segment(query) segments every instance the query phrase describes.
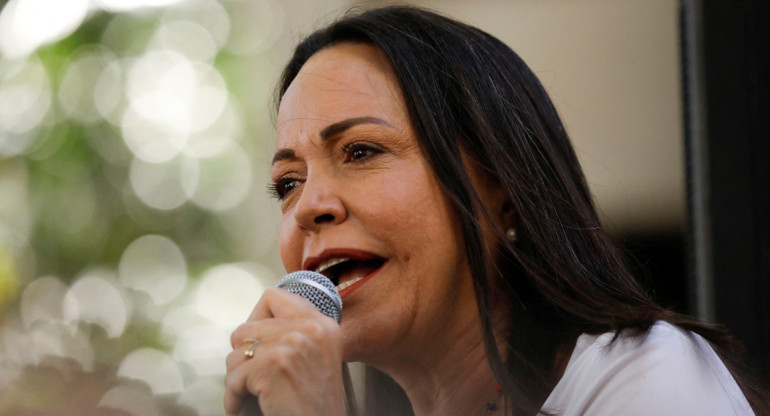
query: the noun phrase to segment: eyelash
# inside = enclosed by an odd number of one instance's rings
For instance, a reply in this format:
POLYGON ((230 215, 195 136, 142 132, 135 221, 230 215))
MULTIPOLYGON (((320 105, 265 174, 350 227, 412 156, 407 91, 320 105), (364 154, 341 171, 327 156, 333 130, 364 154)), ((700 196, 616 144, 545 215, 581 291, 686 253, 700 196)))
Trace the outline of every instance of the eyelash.
POLYGON ((357 162, 366 159, 382 152, 382 149, 378 146, 374 145, 370 143, 362 142, 353 142, 342 147, 342 152, 345 162, 357 162), (352 156, 357 152, 367 152, 367 154, 359 157, 352 156))
MULTIPOLYGON (((358 142, 353 142, 342 147, 341 151, 344 163, 359 163, 382 152, 382 149, 377 146, 370 143, 358 142)), ((279 200, 283 200, 291 191, 299 185, 301 180, 293 177, 282 177, 267 186, 270 193, 273 197, 279 200)))
POLYGON ((295 188, 298 184, 293 185, 289 188, 287 188, 287 185, 299 182, 299 179, 294 178, 290 177, 283 177, 268 185, 268 190, 274 199, 283 200, 290 191, 295 188))

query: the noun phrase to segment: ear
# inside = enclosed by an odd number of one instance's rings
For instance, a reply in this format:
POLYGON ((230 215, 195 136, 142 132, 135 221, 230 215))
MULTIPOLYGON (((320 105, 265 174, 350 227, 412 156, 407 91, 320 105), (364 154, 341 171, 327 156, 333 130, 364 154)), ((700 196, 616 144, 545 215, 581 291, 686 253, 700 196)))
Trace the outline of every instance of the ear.
POLYGON ((495 181, 486 177, 481 180, 476 179, 475 182, 486 207, 494 222, 493 226, 499 230, 505 231, 512 227, 516 227, 518 222, 515 208, 511 200, 507 197, 506 193, 500 185, 495 181))
POLYGON ((512 203, 508 198, 504 198, 502 202, 501 207, 499 212, 499 216, 500 224, 503 230, 506 230, 510 228, 516 228, 518 224, 517 214, 514 207, 512 203))

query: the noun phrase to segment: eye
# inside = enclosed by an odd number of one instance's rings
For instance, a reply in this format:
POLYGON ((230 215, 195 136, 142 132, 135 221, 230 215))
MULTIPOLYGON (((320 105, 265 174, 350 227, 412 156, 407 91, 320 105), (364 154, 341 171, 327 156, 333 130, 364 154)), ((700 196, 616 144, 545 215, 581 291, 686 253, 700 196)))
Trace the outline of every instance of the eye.
POLYGON ((268 185, 269 192, 271 193, 273 197, 279 200, 283 200, 290 192, 301 184, 301 181, 298 179, 290 177, 284 177, 280 178, 273 183, 268 185))
POLYGON ((354 162, 361 161, 376 155, 382 153, 382 149, 380 147, 370 143, 360 142, 355 142, 344 146, 342 150, 344 155, 345 162, 354 162))

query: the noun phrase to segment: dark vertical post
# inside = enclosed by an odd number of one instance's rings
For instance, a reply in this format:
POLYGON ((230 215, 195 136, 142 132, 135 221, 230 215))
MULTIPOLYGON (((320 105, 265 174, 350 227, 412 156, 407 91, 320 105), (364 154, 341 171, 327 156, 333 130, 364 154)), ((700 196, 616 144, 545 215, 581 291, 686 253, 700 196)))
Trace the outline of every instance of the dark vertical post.
POLYGON ((682 20, 682 45, 687 159, 689 219, 691 250, 692 290, 696 312, 702 319, 725 324, 746 345, 758 375, 770 381, 770 112, 768 107, 770 71, 770 44, 768 24, 770 2, 763 0, 722 1, 718 0, 681 0, 682 20))

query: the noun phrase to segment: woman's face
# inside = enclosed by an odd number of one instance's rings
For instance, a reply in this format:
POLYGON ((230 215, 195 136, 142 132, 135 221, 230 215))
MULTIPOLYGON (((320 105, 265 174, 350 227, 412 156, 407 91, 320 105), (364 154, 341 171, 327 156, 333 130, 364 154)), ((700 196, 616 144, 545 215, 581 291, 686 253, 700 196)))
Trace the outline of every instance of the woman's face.
POLYGON ((286 271, 317 270, 330 277, 339 286, 343 301, 342 329, 345 360, 375 363, 414 352, 416 344, 429 352, 431 344, 460 330, 477 315, 471 280, 458 221, 421 151, 409 121, 396 78, 381 52, 371 46, 360 44, 342 44, 318 52, 305 64, 283 97, 278 116, 277 150, 271 172, 283 214, 280 232, 280 252, 286 271))

